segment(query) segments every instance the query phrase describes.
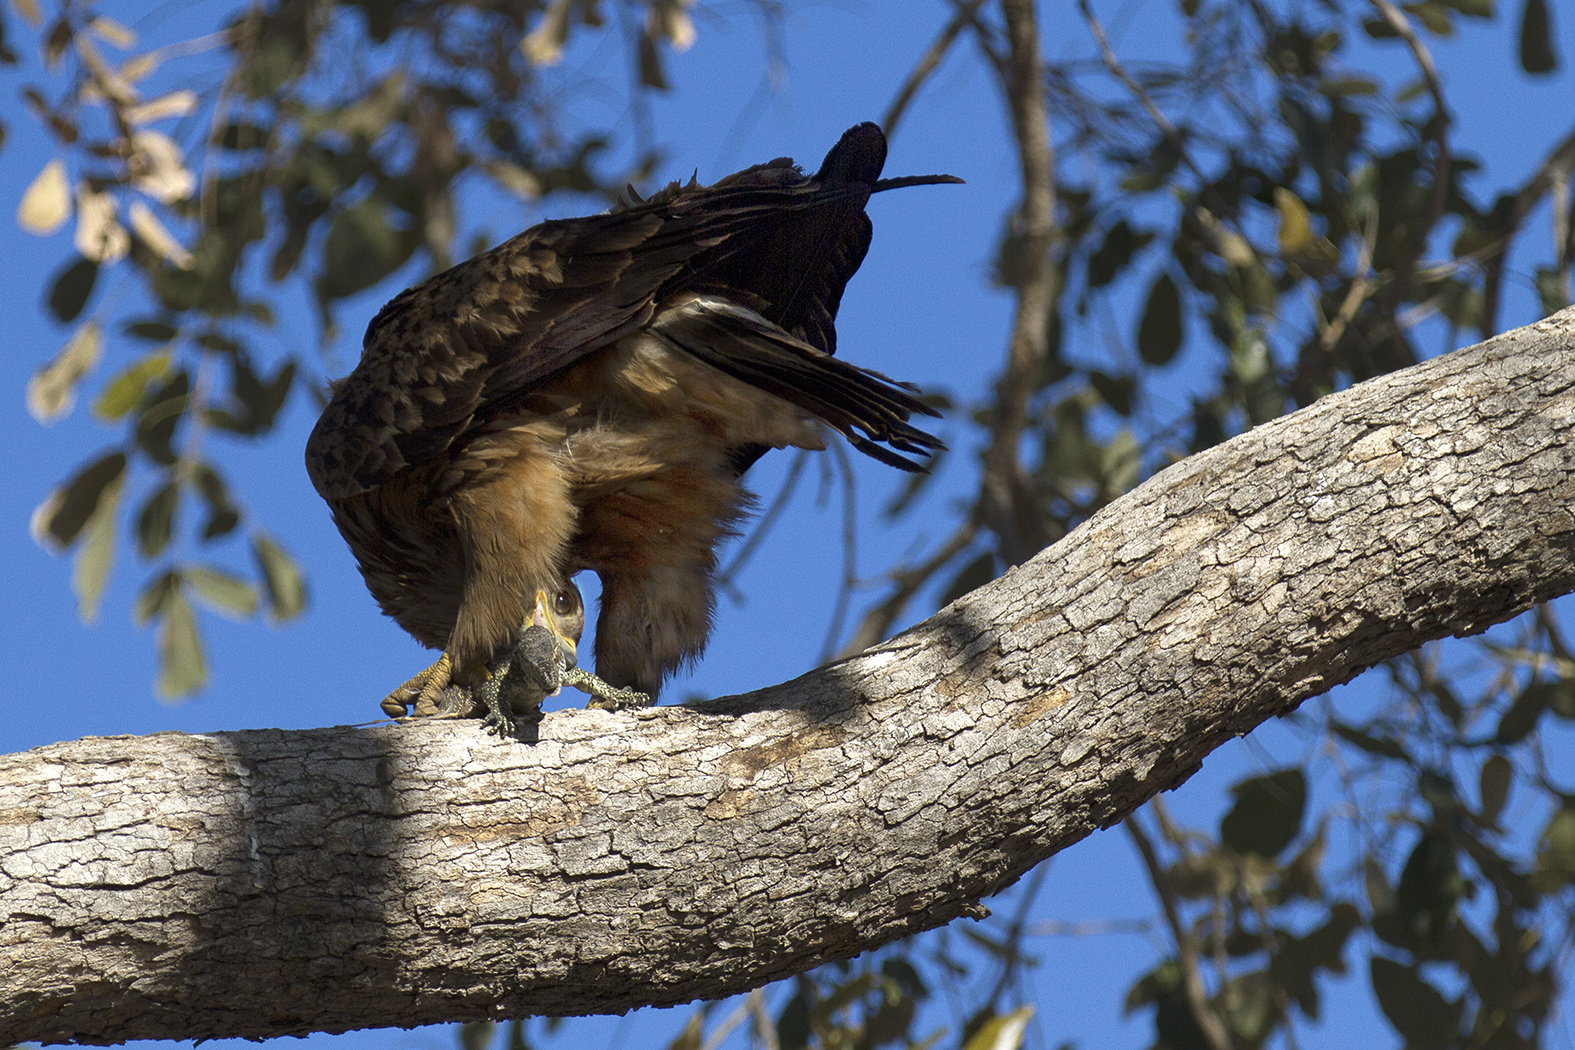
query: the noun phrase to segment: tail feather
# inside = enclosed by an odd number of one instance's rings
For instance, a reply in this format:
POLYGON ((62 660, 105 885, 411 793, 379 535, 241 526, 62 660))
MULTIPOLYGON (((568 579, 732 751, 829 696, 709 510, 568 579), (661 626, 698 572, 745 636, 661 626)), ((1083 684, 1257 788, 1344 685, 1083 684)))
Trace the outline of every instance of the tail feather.
POLYGON ((912 388, 877 373, 838 359, 797 338, 754 311, 727 300, 709 296, 690 296, 672 305, 655 318, 648 329, 684 351, 730 375, 803 408, 846 437, 854 447, 882 463, 912 472, 923 472, 923 464, 896 454, 900 451, 925 456, 944 447, 943 442, 908 422, 913 415, 939 415, 912 392, 912 388))

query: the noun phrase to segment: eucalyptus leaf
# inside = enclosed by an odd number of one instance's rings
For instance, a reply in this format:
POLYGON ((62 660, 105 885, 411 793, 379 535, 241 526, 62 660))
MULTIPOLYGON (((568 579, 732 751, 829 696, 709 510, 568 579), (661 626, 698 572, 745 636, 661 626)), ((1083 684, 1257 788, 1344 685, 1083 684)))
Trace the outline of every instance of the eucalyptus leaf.
POLYGON ((1169 363, 1180 348, 1183 336, 1180 295, 1176 284, 1170 274, 1162 271, 1151 284, 1137 332, 1137 344, 1140 355, 1145 362, 1158 366, 1169 363))
POLYGON ((1550 15, 1546 0, 1523 0, 1519 39, 1519 57, 1522 70, 1533 75, 1544 75, 1552 72, 1559 65, 1552 32, 1550 15))
POLYGON ((1407 1050, 1442 1050, 1455 1044, 1463 1010, 1463 1002, 1447 1000, 1414 969, 1382 956, 1374 956, 1370 962, 1370 976, 1375 995, 1385 1016, 1406 1041, 1407 1050))
POLYGON ((171 355, 166 351, 157 351, 138 358, 119 372, 105 384, 93 406, 93 414, 102 421, 111 422, 121 419, 141 402, 151 382, 165 379, 171 364, 171 355))
POLYGON ((159 667, 154 690, 162 700, 174 700, 184 697, 200 689, 206 684, 208 671, 202 643, 192 609, 181 588, 177 586, 169 591, 162 604, 157 632, 159 667))
POLYGON ((27 386, 26 401, 29 412, 40 422, 49 423, 67 414, 74 403, 77 387, 83 377, 97 365, 102 350, 102 334, 99 324, 91 321, 79 326, 56 356, 34 373, 27 386))
POLYGON ((1299 834, 1307 799, 1306 775, 1300 769, 1292 768, 1240 781, 1232 789, 1236 801, 1220 823, 1221 840, 1238 853, 1274 857, 1286 848, 1299 834))
POLYGON ((228 614, 236 618, 248 618, 256 613, 258 606, 258 596, 251 584, 224 570, 211 566, 192 565, 181 568, 182 581, 207 605, 217 611, 228 614))
POLYGON ((82 312, 95 286, 100 264, 93 260, 79 257, 59 271, 51 284, 48 299, 49 309, 61 323, 68 323, 76 319, 82 312))
POLYGON ((1513 782, 1514 771, 1512 763, 1502 754, 1492 754, 1485 760, 1479 774, 1480 815, 1486 822, 1495 823, 1507 803, 1513 782))
POLYGON ((127 456, 118 449, 102 455, 81 469, 68 481, 53 491, 33 513, 30 530, 34 540, 47 548, 59 551, 72 545, 102 504, 115 501, 127 464, 127 456))
POLYGON ((168 545, 173 534, 175 517, 180 495, 180 483, 172 479, 151 494, 144 503, 138 515, 136 527, 138 549, 144 558, 151 559, 161 553, 168 545))
POLYGON ((305 582, 297 563, 271 538, 260 532, 253 532, 251 539, 253 553, 262 576, 273 622, 278 623, 294 618, 304 610, 306 602, 305 582))

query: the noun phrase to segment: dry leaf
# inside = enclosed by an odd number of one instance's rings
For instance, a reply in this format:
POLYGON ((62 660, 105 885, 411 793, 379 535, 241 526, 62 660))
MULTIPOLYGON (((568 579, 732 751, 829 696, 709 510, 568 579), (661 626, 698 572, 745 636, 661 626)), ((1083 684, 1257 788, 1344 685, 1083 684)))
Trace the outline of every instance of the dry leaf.
POLYGON ((123 50, 133 47, 136 43, 136 35, 131 29, 116 21, 104 16, 97 16, 90 21, 87 28, 102 39, 123 50))
POLYGON ((133 186, 166 205, 190 197, 196 185, 195 176, 184 167, 181 149, 169 137, 153 130, 141 130, 134 135, 133 142, 138 154, 133 158, 134 170, 141 169, 133 180, 133 186))
POLYGON ((163 95, 144 103, 126 109, 124 115, 128 122, 134 125, 140 125, 171 117, 180 117, 194 111, 198 100, 196 94, 190 90, 180 89, 163 95))
POLYGON ((130 245, 129 234, 117 220, 117 203, 110 194, 93 190, 87 183, 79 184, 77 195, 77 225, 74 238, 75 247, 82 256, 103 264, 116 262, 128 253, 130 245))
POLYGON ((72 42, 80 58, 92 75, 94 86, 104 95, 121 105, 131 105, 137 101, 138 95, 134 88, 120 77, 108 64, 86 35, 77 34, 72 42))
POLYGON ((29 413, 41 423, 51 423, 70 411, 74 401, 77 384, 98 362, 102 345, 101 331, 98 323, 90 321, 80 326, 53 359, 34 372, 27 385, 26 402, 29 413))
POLYGON ((568 33, 570 0, 553 0, 534 30, 521 40, 520 47, 522 53, 534 66, 551 66, 561 61, 568 33))
POLYGON ((24 193, 17 211, 17 222, 25 231, 42 236, 55 232, 66 220, 70 213, 69 193, 64 163, 57 158, 48 162, 24 193))
POLYGON ((41 24, 41 15, 35 0, 12 0, 12 8, 35 29, 41 24))
POLYGON ((181 269, 190 269, 194 261, 192 256, 167 229, 147 205, 139 200, 132 203, 129 210, 129 220, 132 228, 141 239, 163 257, 181 269))
POLYGON ((665 37, 675 52, 683 52, 689 49, 695 41, 696 33, 694 24, 687 11, 693 4, 693 0, 660 0, 647 10, 647 33, 653 37, 665 37))
POLYGON ((148 52, 131 58, 121 65, 117 73, 122 80, 130 84, 134 84, 143 79, 159 67, 161 60, 156 52, 148 52))
POLYGON ((533 199, 540 197, 543 192, 541 182, 535 174, 512 162, 495 160, 482 163, 484 170, 504 189, 522 198, 533 199))

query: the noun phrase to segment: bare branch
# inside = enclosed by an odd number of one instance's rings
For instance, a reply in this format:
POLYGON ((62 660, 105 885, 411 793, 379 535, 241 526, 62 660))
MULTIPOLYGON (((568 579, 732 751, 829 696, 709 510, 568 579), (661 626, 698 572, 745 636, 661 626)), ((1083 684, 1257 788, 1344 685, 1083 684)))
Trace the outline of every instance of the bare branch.
POLYGON ((881 122, 884 132, 888 138, 892 138, 901 119, 920 88, 939 65, 963 30, 976 23, 977 14, 987 0, 968 0, 957 6, 956 12, 912 69, 894 98, 881 122))
POLYGON ((1047 322, 1055 301, 1055 273, 1050 254, 1056 237, 1054 157, 1050 141, 1037 20, 1033 0, 1001 0, 1010 48, 1005 89, 1019 155, 1023 196, 1016 218, 1021 239, 1021 279, 1006 365, 996 385, 989 447, 985 454, 977 518, 997 535, 1001 555, 1008 564, 1019 564, 1046 542, 1044 518, 1020 459, 1020 439, 1029 422, 1029 402, 1048 351, 1047 322))
POLYGON ((1214 747, 1383 660, 1438 637, 1471 634, 1575 587, 1575 310, 1339 393, 1177 463, 1096 513, 1066 540, 876 649, 767 690, 687 707, 548 713, 534 743, 494 739, 472 720, 310 730, 88 738, 0 759, 0 1041, 112 1042, 136 1038, 216 1038, 628 1009, 730 995, 949 921, 1061 849, 1185 779, 1214 747))
POLYGON ((1488 338, 1497 332, 1497 319, 1504 260, 1511 242, 1526 218, 1561 179, 1568 179, 1575 168, 1575 130, 1572 130, 1549 154, 1517 194, 1503 234, 1495 242, 1475 254, 1485 260, 1483 319, 1481 331, 1483 338, 1488 338))
POLYGON ((785 509, 796 489, 809 455, 805 450, 795 450, 791 463, 776 494, 767 509, 758 519, 726 565, 718 574, 718 586, 730 592, 735 592, 734 582, 785 509))
POLYGON ((1135 813, 1123 822, 1139 853, 1159 901, 1177 949, 1178 961, 1182 970, 1184 990, 1193 1019, 1213 1050, 1232 1050, 1229 1034, 1209 1000, 1202 974, 1197 943, 1181 919, 1177 891, 1135 813))
POLYGON ((1333 353, 1363 303, 1373 294, 1380 282, 1371 269, 1372 256, 1376 245, 1378 216, 1375 208, 1369 215, 1352 274, 1351 285, 1335 318, 1326 324, 1320 326, 1319 340, 1321 349, 1326 356, 1333 353))
POLYGON ((1181 161, 1198 179, 1201 185, 1206 186, 1209 180, 1193 160, 1180 133, 1141 85, 1134 80, 1116 56, 1102 25, 1092 11, 1087 0, 1078 0, 1079 8, 1099 48, 1104 65, 1135 97, 1181 161))
POLYGON ((977 526, 970 522, 963 525, 927 559, 917 565, 890 573, 895 583, 890 594, 878 605, 868 611, 841 651, 842 657, 851 656, 863 651, 886 637, 918 592, 950 561, 973 543, 978 531, 977 526))
POLYGON ((858 558, 856 477, 846 449, 841 442, 835 442, 829 447, 840 478, 843 498, 842 517, 842 538, 843 566, 833 610, 819 654, 820 663, 833 659, 837 652, 837 640, 841 635, 854 590, 858 584, 857 562, 858 558))
POLYGON ((1389 0, 1370 0, 1388 25, 1406 44, 1411 51, 1434 104, 1433 136, 1436 153, 1434 164, 1433 188, 1429 221, 1418 236, 1423 239, 1434 227, 1442 215, 1446 201, 1451 169, 1451 157, 1448 141, 1448 126, 1451 120, 1440 77, 1429 51, 1421 41, 1404 13, 1389 0))

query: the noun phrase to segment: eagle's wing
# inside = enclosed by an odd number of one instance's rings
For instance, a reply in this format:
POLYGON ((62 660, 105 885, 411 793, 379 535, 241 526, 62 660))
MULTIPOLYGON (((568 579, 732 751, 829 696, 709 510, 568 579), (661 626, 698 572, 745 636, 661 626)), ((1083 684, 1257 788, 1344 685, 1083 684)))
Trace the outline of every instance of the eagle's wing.
POLYGON ((343 499, 382 485, 406 467, 431 461, 498 406, 498 399, 523 389, 648 321, 656 291, 683 263, 638 251, 663 226, 661 215, 622 213, 542 224, 393 298, 368 325, 361 362, 338 386, 307 444, 307 467, 317 491, 328 500, 343 499))
POLYGON ((870 437, 910 452, 939 444, 905 423, 910 414, 930 409, 883 377, 834 360, 834 319, 843 289, 869 247, 870 223, 863 209, 870 193, 898 185, 957 180, 945 175, 879 181, 886 146, 878 128, 865 123, 847 131, 816 174, 808 177, 784 158, 749 168, 708 187, 672 185, 650 198, 603 215, 546 222, 397 296, 369 324, 360 365, 340 383, 307 444, 307 470, 325 499, 342 500, 380 486, 411 465, 426 464, 492 418, 507 414, 544 379, 677 308, 666 324, 674 343, 733 375, 803 406, 855 440, 857 448, 914 470, 914 464, 870 444, 870 437), (750 317, 689 305, 698 302, 738 304, 750 317), (736 361, 729 338, 745 337, 736 361))

